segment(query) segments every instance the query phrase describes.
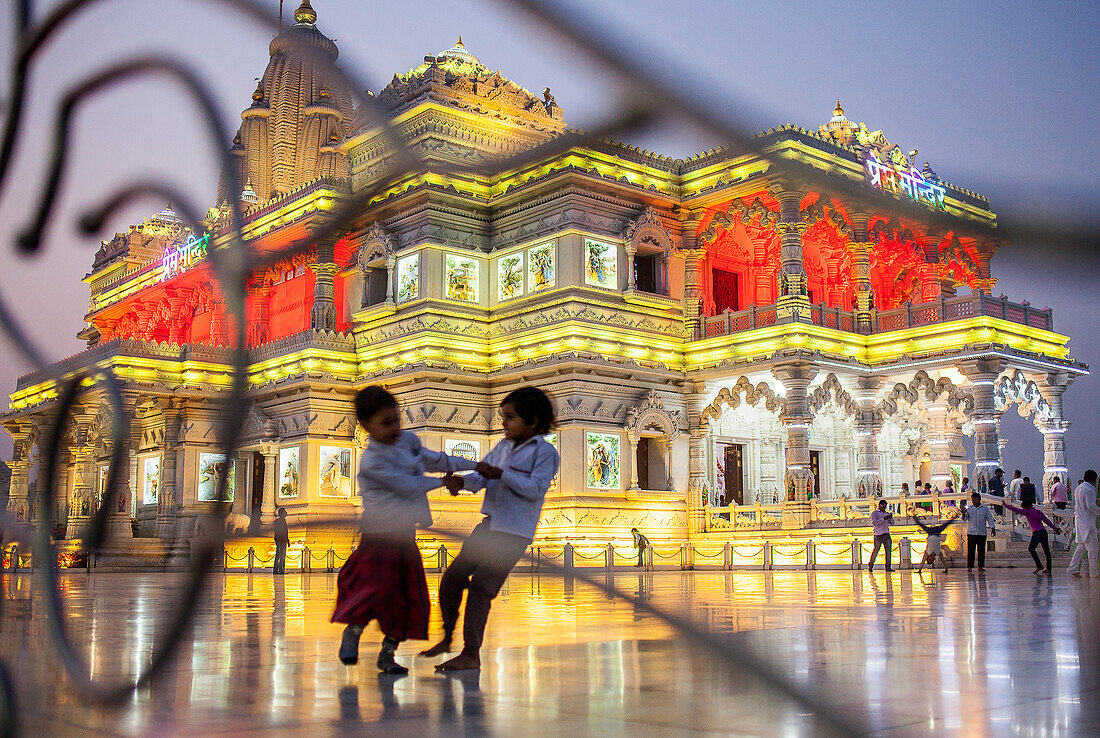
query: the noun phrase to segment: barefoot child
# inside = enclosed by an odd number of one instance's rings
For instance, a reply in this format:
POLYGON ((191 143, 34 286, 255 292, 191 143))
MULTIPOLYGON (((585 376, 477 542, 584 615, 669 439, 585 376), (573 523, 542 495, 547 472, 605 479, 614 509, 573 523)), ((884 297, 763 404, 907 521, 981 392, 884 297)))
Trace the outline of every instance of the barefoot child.
POLYGON ((401 429, 397 399, 380 386, 367 386, 356 397, 356 416, 371 438, 361 458, 358 480, 363 506, 360 544, 341 568, 337 582, 337 602, 332 622, 347 623, 339 651, 340 661, 348 665, 357 664, 359 639, 364 626, 376 618, 385 637, 376 663, 382 673, 404 674, 409 671, 393 659, 399 642, 408 639, 426 640, 429 612, 429 596, 420 553, 415 541, 415 528, 432 524, 426 493, 443 484, 443 478, 423 476, 425 471, 448 472, 474 469, 474 462, 422 448, 417 435, 401 429))
POLYGON ((918 567, 918 572, 922 571, 925 564, 934 565, 936 557, 939 554, 944 573, 948 571, 946 559, 942 553, 943 532, 952 524, 956 522, 957 518, 944 521, 932 526, 927 525, 918 518, 914 518, 915 523, 928 534, 925 553, 918 567))
POLYGON ((476 473, 462 477, 448 476, 446 483, 452 494, 463 488, 469 491, 486 490, 481 511, 485 516, 463 545, 459 554, 441 578, 439 596, 444 632, 443 639, 421 655, 435 656, 449 651, 464 589, 468 590, 463 631, 463 649, 458 656, 435 667, 446 672, 480 668, 480 649, 491 601, 498 593, 508 575, 533 539, 546 493, 558 470, 559 458, 557 451, 542 437, 553 428, 554 415, 551 403, 542 391, 532 387, 523 387, 509 394, 499 406, 505 436, 477 466, 476 473))

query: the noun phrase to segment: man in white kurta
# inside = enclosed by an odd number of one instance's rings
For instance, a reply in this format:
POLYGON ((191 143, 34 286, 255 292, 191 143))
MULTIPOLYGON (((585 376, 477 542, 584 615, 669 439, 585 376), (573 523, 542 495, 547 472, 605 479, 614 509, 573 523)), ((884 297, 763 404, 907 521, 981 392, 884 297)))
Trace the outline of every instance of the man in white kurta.
POLYGON ((1097 505, 1097 492, 1096 488, 1097 472, 1090 469, 1084 473, 1084 480, 1074 491, 1074 516, 1077 545, 1067 571, 1074 576, 1079 577, 1085 555, 1088 555, 1091 578, 1100 577, 1100 560, 1098 560, 1098 549, 1100 545, 1097 529, 1097 516, 1100 510, 1097 505))

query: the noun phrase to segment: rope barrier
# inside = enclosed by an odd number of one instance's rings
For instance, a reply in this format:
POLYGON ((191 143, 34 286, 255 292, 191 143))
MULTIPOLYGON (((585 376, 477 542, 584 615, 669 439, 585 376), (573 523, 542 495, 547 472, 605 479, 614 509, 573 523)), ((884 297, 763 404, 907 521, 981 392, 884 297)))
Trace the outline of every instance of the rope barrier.
POLYGON ((711 559, 716 559, 724 556, 724 551, 720 550, 716 553, 711 555, 705 554, 701 552, 696 548, 692 547, 692 551, 694 556, 698 556, 702 558, 711 559))

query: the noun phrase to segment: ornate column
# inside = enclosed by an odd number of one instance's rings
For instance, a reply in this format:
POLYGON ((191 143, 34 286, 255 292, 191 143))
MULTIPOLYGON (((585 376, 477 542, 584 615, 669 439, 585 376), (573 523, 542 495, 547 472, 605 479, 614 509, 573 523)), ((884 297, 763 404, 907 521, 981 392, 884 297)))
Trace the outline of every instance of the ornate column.
POLYGON ((786 456, 786 467, 784 481, 784 499, 805 502, 812 496, 814 478, 810 465, 810 455, 808 446, 809 426, 813 419, 806 389, 817 373, 816 368, 808 364, 793 363, 776 367, 772 373, 786 387, 785 400, 780 419, 787 431, 786 456))
POLYGON ((951 478, 950 467, 950 447, 957 431, 954 423, 950 417, 950 410, 946 402, 936 401, 928 404, 928 418, 929 434, 928 441, 930 448, 930 480, 934 489, 942 490, 946 487, 945 482, 951 478))
POLYGON ((363 281, 361 303, 361 307, 367 307, 370 303, 370 285, 371 275, 373 272, 373 267, 361 266, 360 271, 363 281))
POLYGON ((395 285, 396 279, 395 275, 396 263, 396 257, 393 253, 386 256, 387 284, 387 290, 386 305, 392 307, 396 305, 395 290, 395 285))
POLYGON ((260 524, 269 525, 274 522, 276 515, 276 507, 275 500, 277 485, 277 466, 278 444, 273 442, 265 442, 260 444, 260 450, 264 458, 264 480, 263 495, 261 505, 261 517, 260 524))
POLYGON ((858 491, 861 497, 875 497, 883 495, 884 487, 880 465, 880 457, 878 449, 878 435, 883 427, 882 413, 875 408, 878 391, 883 380, 872 376, 862 376, 857 379, 857 386, 853 396, 859 406, 859 413, 856 418, 856 428, 855 432, 857 445, 856 458, 858 482, 858 491))
POLYGON ((1050 418, 1039 421, 1038 425, 1044 437, 1044 456, 1043 499, 1048 500, 1054 477, 1058 475, 1067 486, 1072 486, 1067 479, 1068 471, 1065 442, 1065 434, 1071 424, 1063 418, 1063 395, 1074 378, 1066 373, 1052 373, 1047 375, 1043 387, 1043 393, 1050 407, 1050 418))
POLYGON ((986 493, 988 489, 988 482, 994 471, 1001 464, 1001 445, 998 436, 999 415, 997 411, 994 393, 994 383, 1001 370, 1001 362, 997 359, 983 359, 963 366, 962 370, 971 384, 971 391, 975 401, 971 418, 974 428, 975 467, 973 473, 974 481, 973 486, 979 493, 986 493))
POLYGON ((859 334, 869 334, 872 328, 871 319, 871 312, 873 308, 872 287, 870 276, 870 244, 867 226, 870 218, 870 214, 859 212, 851 212, 850 216, 853 226, 853 241, 849 244, 853 254, 855 293, 856 330, 859 334))
POLYGON ((628 442, 630 449, 630 467, 631 469, 629 491, 639 491, 638 478, 637 449, 641 439, 634 433, 628 430, 627 435, 628 442))
POLYGON ((185 401, 181 398, 169 398, 161 404, 164 425, 163 446, 160 469, 160 478, 158 490, 158 509, 155 527, 155 537, 165 539, 171 539, 175 537, 178 521, 179 502, 176 487, 176 478, 180 430, 184 417, 185 401))
POLYGON ((684 399, 684 405, 687 416, 689 437, 687 502, 689 509, 701 507, 703 493, 707 486, 706 442, 708 428, 702 418, 702 414, 707 396, 706 382, 688 383, 684 399))
POLYGON ((10 465, 11 471, 7 509, 10 515, 17 520, 26 522, 30 522, 29 491, 29 473, 31 465, 30 452, 34 431, 32 425, 28 423, 8 428, 8 430, 13 439, 13 450, 12 461, 10 465))
POLYGON ((255 306, 252 323, 247 328, 248 345, 257 346, 267 342, 270 334, 269 325, 269 315, 270 297, 272 289, 270 285, 261 282, 255 286, 251 293, 255 306))
POLYGON ((920 245, 924 255, 924 260, 930 267, 922 277, 921 284, 921 302, 930 302, 939 299, 941 292, 941 287, 938 272, 935 267, 937 263, 938 253, 934 239, 929 237, 916 237, 916 242, 920 245))
POLYGON ((90 517, 95 475, 95 446, 93 438, 97 409, 93 406, 85 406, 78 412, 74 412, 72 416, 75 426, 72 442, 69 448, 73 481, 66 532, 66 538, 76 538, 81 534, 90 517))
POLYGON ((336 313, 334 297, 334 279, 337 269, 334 259, 332 238, 328 238, 323 242, 318 242, 316 263, 309 265, 315 274, 314 302, 311 312, 311 327, 315 330, 335 330, 336 320, 336 313))
POLYGON ((780 217, 776 226, 781 238, 780 266, 778 276, 777 318, 786 321, 811 321, 807 289, 807 280, 803 260, 802 235, 806 227, 801 218, 800 204, 803 193, 791 183, 779 181, 772 192, 780 204, 780 217))
POLYGON ((636 287, 635 272, 635 258, 637 251, 635 244, 629 240, 624 240, 624 247, 627 257, 627 281, 626 292, 634 292, 636 287))
POLYGON ((685 261, 685 271, 683 316, 686 335, 699 337, 698 332, 700 328, 700 317, 702 310, 703 288, 702 290, 703 270, 702 263, 706 253, 704 249, 699 248, 683 249, 681 253, 685 261))

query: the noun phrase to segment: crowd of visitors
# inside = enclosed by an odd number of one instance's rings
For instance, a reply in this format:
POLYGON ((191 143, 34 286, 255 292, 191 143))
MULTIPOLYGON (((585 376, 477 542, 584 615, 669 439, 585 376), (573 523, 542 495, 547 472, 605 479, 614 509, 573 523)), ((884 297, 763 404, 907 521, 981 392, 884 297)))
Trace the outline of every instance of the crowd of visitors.
MULTIPOLYGON (((1003 503, 986 506, 983 495, 973 488, 968 477, 963 477, 961 487, 956 491, 953 481, 947 480, 941 494, 952 497, 941 502, 941 509, 955 506, 954 492, 970 493, 970 504, 963 503, 959 513, 946 512, 937 523, 916 516, 923 511, 932 510, 932 504, 918 498, 933 495, 931 483, 914 482, 915 495, 910 496, 908 483, 902 483, 902 495, 910 500, 908 510, 903 510, 928 536, 918 571, 922 571, 925 565, 934 565, 938 556, 946 573, 947 563, 943 550, 945 532, 955 521, 966 523, 966 570, 984 572, 989 538, 996 535, 996 516, 1017 514, 1025 519, 1031 532, 1028 550, 1034 561, 1036 574, 1052 574, 1053 566, 1048 529, 1059 535, 1063 529, 1039 508, 1043 503, 1042 488, 1017 469, 1009 482, 1005 482, 1003 469, 997 468, 988 483, 987 497, 999 498, 1003 503), (1044 559, 1040 559, 1038 550, 1043 549, 1044 559)), ((1071 493, 1069 487, 1058 475, 1052 478, 1050 490, 1050 510, 1065 510, 1073 502, 1074 551, 1067 572, 1078 578, 1087 557, 1090 576, 1100 578, 1100 534, 1097 523, 1100 507, 1097 503, 1097 472, 1089 469, 1071 493)), ((870 517, 875 544, 867 567, 871 571, 881 549, 885 548, 886 571, 892 571, 890 526, 895 522, 886 500, 880 500, 870 517)))

